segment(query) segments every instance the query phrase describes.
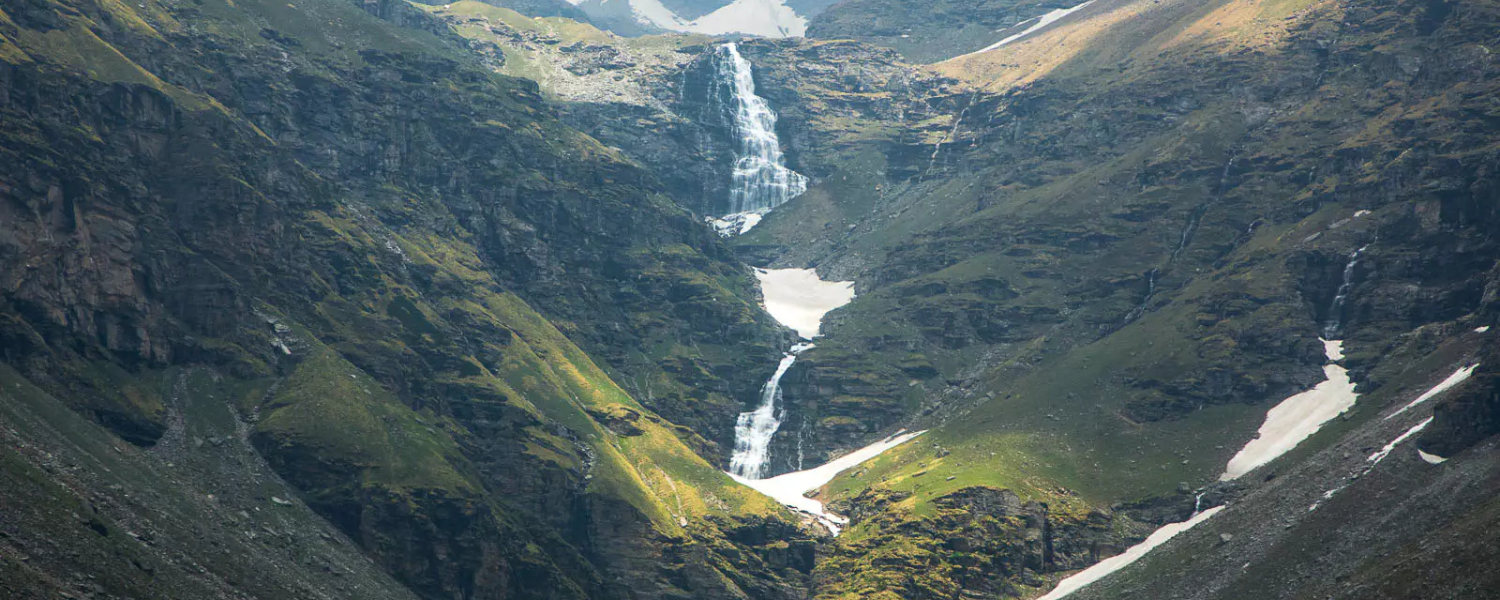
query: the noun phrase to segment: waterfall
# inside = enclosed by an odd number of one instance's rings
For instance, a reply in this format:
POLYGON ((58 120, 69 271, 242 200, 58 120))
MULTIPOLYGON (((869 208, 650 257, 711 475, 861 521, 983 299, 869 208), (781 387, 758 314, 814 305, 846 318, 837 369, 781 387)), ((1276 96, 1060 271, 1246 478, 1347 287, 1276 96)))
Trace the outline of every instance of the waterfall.
POLYGON ((734 450, 730 464, 730 473, 751 480, 761 479, 769 462, 769 445, 781 424, 781 413, 778 409, 777 402, 781 395, 780 380, 795 361, 798 354, 814 346, 810 344, 797 344, 782 358, 776 370, 761 390, 760 404, 755 410, 739 414, 736 421, 734 450))
POLYGON ((1331 340, 1336 339, 1342 328, 1342 319, 1347 297, 1352 288, 1355 269, 1361 254, 1368 246, 1364 246, 1351 252, 1342 275, 1342 281, 1330 306, 1323 329, 1323 338, 1331 340))
POLYGON ((1147 309, 1155 291, 1155 278, 1159 270, 1158 268, 1154 268, 1146 273, 1147 284, 1148 284, 1146 292, 1139 306, 1126 315, 1124 323, 1129 323, 1142 315, 1147 309))
POLYGON ((722 86, 730 89, 731 97, 721 101, 733 122, 733 131, 739 138, 730 191, 730 215, 762 214, 788 201, 807 190, 808 178, 783 166, 785 160, 775 128, 777 117, 764 99, 756 95, 751 63, 741 56, 735 43, 718 46, 713 57, 717 89, 722 86))

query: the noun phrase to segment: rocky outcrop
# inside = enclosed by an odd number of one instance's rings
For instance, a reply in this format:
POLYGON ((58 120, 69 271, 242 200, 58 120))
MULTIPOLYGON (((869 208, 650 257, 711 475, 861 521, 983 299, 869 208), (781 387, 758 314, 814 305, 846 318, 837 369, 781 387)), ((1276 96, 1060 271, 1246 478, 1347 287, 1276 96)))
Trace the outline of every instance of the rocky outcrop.
POLYGON ((907 493, 868 490, 852 499, 846 507, 854 517, 850 526, 879 532, 855 541, 840 541, 816 572, 819 598, 889 597, 893 598, 1018 597, 1043 585, 1045 574, 1082 568, 1120 551, 1143 536, 1142 527, 1103 511, 1074 512, 1077 506, 1054 507, 1042 502, 1025 502, 1011 490, 988 487, 971 487, 930 500, 930 515, 916 516, 897 506, 907 499, 907 493))

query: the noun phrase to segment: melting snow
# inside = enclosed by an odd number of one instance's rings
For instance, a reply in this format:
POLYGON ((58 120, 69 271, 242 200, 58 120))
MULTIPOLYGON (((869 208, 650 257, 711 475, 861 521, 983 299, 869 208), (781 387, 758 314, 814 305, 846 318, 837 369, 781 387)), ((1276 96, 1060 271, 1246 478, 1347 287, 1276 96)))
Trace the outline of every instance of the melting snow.
POLYGON ((1187 521, 1165 525, 1154 532, 1144 541, 1128 549, 1123 553, 1104 560, 1059 582, 1054 589, 1036 600, 1058 600, 1134 562, 1156 547, 1182 532, 1192 528, 1222 511, 1225 506, 1217 506, 1197 514, 1187 521))
POLYGON ((1342 340, 1321 340, 1324 346, 1326 358, 1331 361, 1338 361, 1344 359, 1344 354, 1342 350, 1342 340))
POLYGON ((744 234, 748 232, 761 222, 766 211, 752 211, 725 215, 721 217, 706 217, 705 219, 721 237, 732 237, 744 234))
POLYGON ((1460 368, 1444 380, 1392 414, 1386 417, 1387 420, 1395 417, 1468 379, 1479 365, 1476 364, 1460 368))
POLYGON ((1412 436, 1418 433, 1424 429, 1433 421, 1433 417, 1429 417, 1409 429, 1386 445, 1380 450, 1370 455, 1367 459, 1371 467, 1379 463, 1383 460, 1400 444, 1412 436))
MULTIPOLYGON (((1401 443, 1424 429, 1432 422, 1433 418, 1430 417, 1412 427, 1368 457, 1366 468, 1354 478, 1366 476, 1401 443)), ((1337 494, 1347 487, 1348 483, 1324 492, 1322 499, 1308 507, 1310 512, 1319 508, 1323 502, 1331 499, 1337 494)), ((1418 449, 1419 457, 1431 464, 1439 464, 1447 459, 1426 453, 1418 449)))
MULTIPOLYGON (((1356 478, 1368 474, 1400 444, 1424 429, 1433 421, 1433 417, 1429 417, 1412 427, 1368 457, 1366 467, 1356 478)), ((1461 369, 1396 412, 1385 419, 1389 419, 1467 379, 1478 364, 1461 369)), ((1323 497, 1308 508, 1309 512, 1317 510, 1323 502, 1332 498, 1346 487, 1346 483, 1324 493, 1323 497)), ((1430 464, 1440 464, 1448 459, 1428 453, 1417 448, 1418 456, 1424 461, 1430 464)))
POLYGON ((819 336, 821 319, 827 312, 849 303, 854 297, 853 281, 831 282, 821 280, 814 269, 756 269, 756 275, 760 282, 766 310, 780 323, 797 331, 802 338, 811 339, 819 336))
POLYGON ((924 431, 896 434, 812 469, 788 473, 767 479, 753 480, 730 474, 734 479, 794 509, 813 515, 836 535, 840 532, 840 526, 847 523, 847 518, 825 511, 822 502, 805 496, 807 492, 815 490, 825 485, 841 472, 871 459, 924 433, 924 431))
POLYGON ((1073 7, 1053 10, 1035 19, 1034 23, 1026 29, 1018 33, 1005 38, 978 51, 966 54, 957 58, 978 54, 1002 47, 1025 37, 1057 21, 1066 16, 1084 8, 1091 4, 1095 0, 1089 0, 1073 7))
POLYGON ((1419 448, 1417 451, 1420 458, 1425 462, 1436 465, 1445 462, 1447 458, 1425 452, 1419 448))
POLYGON ((1316 511, 1325 501, 1330 500, 1347 486, 1347 484, 1325 491, 1320 500, 1317 501, 1308 507, 1308 512, 1316 511))
MULTIPOLYGON (((1319 430, 1324 423, 1348 410, 1355 403, 1357 395, 1345 369, 1331 362, 1324 366, 1325 380, 1313 388, 1287 398, 1269 410, 1256 438, 1252 440, 1230 460, 1219 480, 1224 481, 1235 479, 1279 457, 1319 430)), ((1343 359, 1342 342, 1337 340, 1324 340, 1325 353, 1330 362, 1343 359)))

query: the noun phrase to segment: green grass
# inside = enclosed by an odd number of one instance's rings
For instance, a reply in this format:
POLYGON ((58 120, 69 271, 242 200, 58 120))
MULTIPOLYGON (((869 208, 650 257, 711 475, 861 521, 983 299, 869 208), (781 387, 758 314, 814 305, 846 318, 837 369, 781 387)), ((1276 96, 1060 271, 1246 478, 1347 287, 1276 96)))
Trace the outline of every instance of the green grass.
POLYGON ((477 487, 453 465, 459 458, 457 446, 449 437, 418 416, 376 382, 327 347, 320 347, 301 363, 262 409, 262 416, 256 427, 259 433, 271 436, 278 444, 311 447, 323 460, 364 468, 364 484, 382 484, 404 489, 442 489, 468 493, 477 487))

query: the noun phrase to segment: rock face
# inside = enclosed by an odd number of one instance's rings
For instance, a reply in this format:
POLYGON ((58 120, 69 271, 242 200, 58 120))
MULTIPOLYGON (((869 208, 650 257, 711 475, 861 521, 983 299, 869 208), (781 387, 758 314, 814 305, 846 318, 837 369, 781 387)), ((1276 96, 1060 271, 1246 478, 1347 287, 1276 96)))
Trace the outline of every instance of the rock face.
MULTIPOLYGON (((1122 417, 1136 423, 1176 421, 1204 408, 1283 397, 1319 381, 1319 334, 1349 252, 1377 239, 1356 269, 1345 327, 1356 375, 1369 368, 1382 345, 1423 323, 1458 318, 1476 309, 1489 264, 1469 259, 1488 252, 1469 226, 1484 219, 1482 174, 1491 169, 1483 153, 1395 161, 1381 173, 1404 172, 1451 192, 1430 192, 1419 184, 1383 189, 1365 159, 1317 158, 1343 152, 1389 161, 1427 140, 1449 139, 1478 114, 1461 109, 1450 119, 1418 119, 1399 139, 1363 136, 1353 122, 1413 106, 1391 95, 1348 100, 1376 79, 1430 98, 1442 97, 1478 59, 1468 53, 1420 61, 1424 74, 1356 67, 1380 40, 1403 36, 1397 23, 1361 30, 1359 43, 1344 39, 1341 62, 1328 62, 1328 20, 1309 14, 1293 25, 1268 28, 1280 45, 1240 61, 1212 51, 1162 50, 1160 63, 1133 65, 1121 76, 1084 60, 1045 79, 1020 82, 1006 63, 1060 51, 1045 37, 934 69, 989 89, 947 99, 951 119, 926 137, 893 138, 832 155, 835 163, 814 171, 823 183, 739 242, 757 258, 816 264, 831 276, 859 281, 860 298, 831 318, 830 337, 786 379, 821 384, 808 401, 827 406, 839 387, 820 383, 818 355, 828 356, 843 381, 883 381, 887 390, 864 416, 840 412, 831 424, 889 424, 894 382, 926 381, 907 413, 1002 402, 1017 392, 1013 383, 1071 348, 1096 345, 1086 361, 1113 365, 1090 386, 1044 392, 1080 399, 1108 387, 1122 417), (1289 108, 1309 103, 1353 118, 1305 143, 1291 144, 1318 127, 1289 108), (1182 93, 1189 79, 1223 81, 1223 94, 1182 93), (908 360, 927 361, 941 376, 921 378, 897 371, 908 360), (1470 253, 1420 232, 1460 232, 1470 253), (1149 338, 1136 330, 1162 327, 1181 333, 1149 338), (1338 176, 1310 179, 1295 164, 1338 176), (1318 80, 1349 92, 1319 92, 1318 80), (1256 240, 1275 231, 1280 242, 1268 245, 1256 240), (1415 265, 1442 276, 1413 277, 1415 265)), ((1460 41, 1473 26, 1452 14, 1438 30, 1460 41)), ((1242 44, 1240 33, 1203 33, 1204 44, 1242 44)), ((1404 37, 1402 56, 1433 52, 1427 41, 1404 37)), ((1167 5, 1150 22, 1197 19, 1167 5)), ((814 123, 805 139, 834 139, 831 128, 814 123)))
MULTIPOLYGON (((0 134, 5 141, 0 194, 4 361, 27 380, 143 448, 179 446, 177 396, 155 383, 175 369, 201 369, 221 379, 254 453, 299 493, 277 492, 309 505, 405 587, 424 597, 737 597, 744 585, 793 595, 803 577, 794 560, 763 567, 724 558, 742 551, 713 524, 782 517, 776 506, 741 489, 692 450, 714 458, 712 443, 634 402, 574 339, 628 380, 632 364, 674 364, 692 384, 715 381, 778 345, 782 335, 752 303, 754 279, 710 231, 667 199, 651 174, 557 120, 532 83, 492 75, 459 39, 414 7, 316 0, 291 7, 121 5, 85 1, 6 6, 0 24, 0 134), (714 338, 737 348, 704 354, 714 338)), ((664 368, 637 374, 644 390, 687 387, 664 368)), ((703 383, 703 395, 733 398, 726 384, 703 383)))
POLYGON ((1143 537, 1146 528, 1109 513, 1096 511, 1080 513, 1059 510, 1039 502, 1024 502, 1013 491, 988 487, 972 487, 931 500, 932 513, 918 518, 890 507, 907 499, 905 494, 867 491, 852 500, 858 511, 852 526, 873 528, 880 533, 840 545, 816 570, 819 598, 880 597, 930 599, 961 597, 1016 597, 1041 585, 1045 574, 1082 568, 1113 554, 1143 537))
MULTIPOLYGON (((700 221, 725 207, 733 137, 711 86, 714 40, 690 35, 624 40, 568 19, 537 19, 481 3, 18 0, 0 11, 0 457, 0 576, 0 596, 724 599, 1015 597, 1040 593, 1052 579, 1121 551, 1159 525, 1233 498, 1234 507, 1182 540, 1202 561, 1177 560, 1183 577, 1134 575, 1086 594, 1245 598, 1269 581, 1286 597, 1400 597, 1412 580, 1460 598, 1494 579, 1462 565, 1494 553, 1495 348, 1496 248, 1494 2, 1197 3, 1186 0, 1110 0, 1015 45, 922 68, 907 63, 958 53, 1054 4, 851 1, 819 21, 830 38, 741 41, 792 165, 815 185, 746 235, 724 242, 700 221), (747 263, 817 269, 826 279, 857 280, 857 300, 829 315, 818 343, 782 378, 787 415, 772 448, 774 473, 809 466, 905 426, 928 433, 833 481, 821 497, 853 523, 838 540, 798 527, 791 514, 721 474, 736 414, 747 407, 792 336, 760 310, 747 263), (1208 486, 1276 400, 1319 382, 1323 336, 1339 335, 1361 400, 1295 454, 1231 484, 1208 486), (1382 416, 1455 368, 1479 363, 1472 379, 1425 404, 1426 429, 1382 416), (1408 446, 1375 452, 1409 430, 1408 446)), ((686 14, 712 4, 668 3, 686 14)))

